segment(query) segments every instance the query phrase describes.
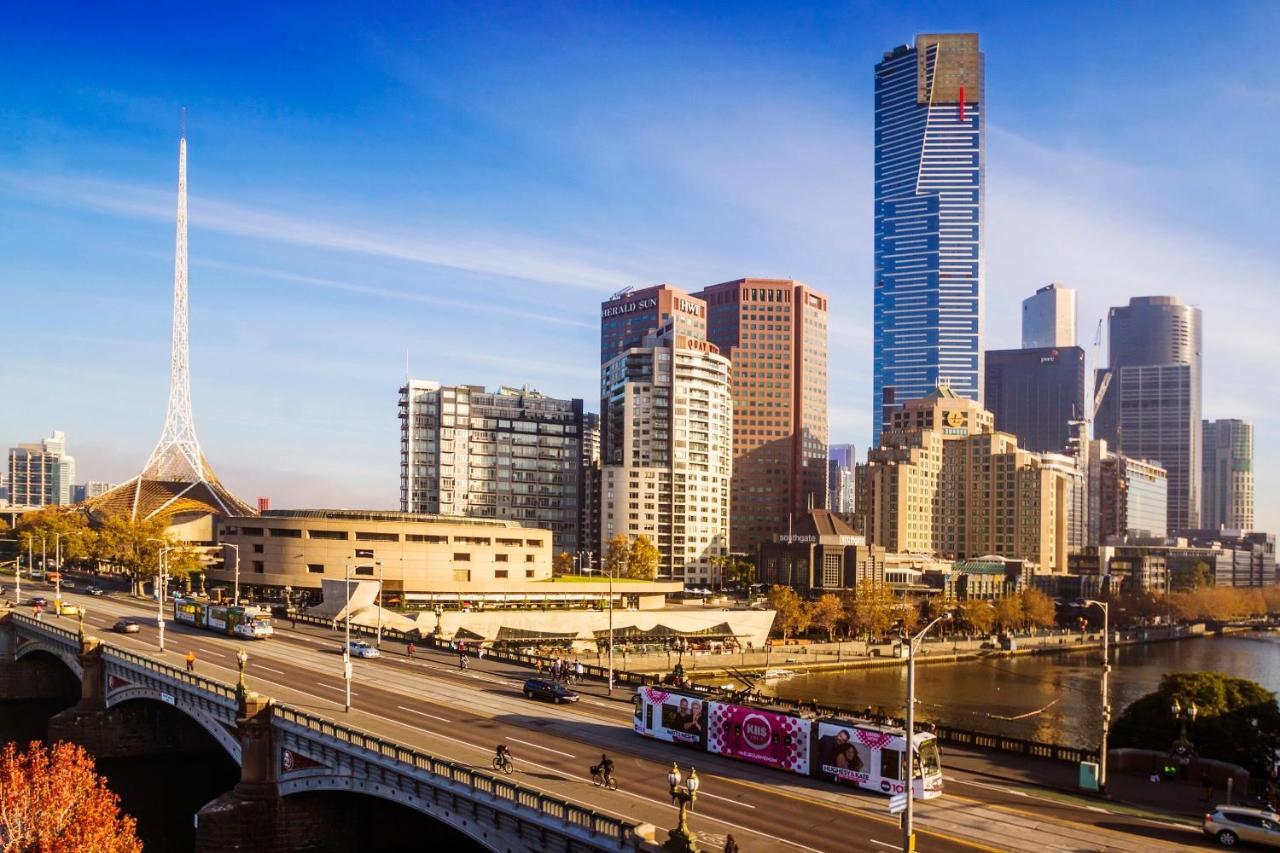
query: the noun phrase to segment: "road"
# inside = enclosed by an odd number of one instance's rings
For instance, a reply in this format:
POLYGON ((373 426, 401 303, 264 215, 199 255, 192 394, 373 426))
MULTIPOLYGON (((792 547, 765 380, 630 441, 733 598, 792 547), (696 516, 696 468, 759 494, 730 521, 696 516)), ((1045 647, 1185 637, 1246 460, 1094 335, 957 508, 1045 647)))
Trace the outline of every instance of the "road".
MULTIPOLYGON (((628 819, 665 828, 674 824, 675 810, 667 798, 665 776, 674 761, 686 771, 695 762, 703 785, 690 823, 707 849, 719 849, 730 832, 744 850, 877 851, 899 849, 901 833, 883 798, 637 737, 632 731, 628 690, 615 690, 615 700, 603 696, 603 687, 587 687, 581 703, 563 706, 527 701, 518 691, 529 670, 499 662, 471 660, 471 669, 460 672, 453 656, 421 649, 409 660, 402 644, 384 640, 382 658, 354 661, 353 711, 344 713, 340 636, 320 628, 277 622, 277 636, 263 642, 242 641, 174 624, 166 613, 166 653, 156 650, 155 605, 124 597, 93 597, 65 592, 63 597, 87 607, 86 626, 108 642, 180 665, 188 649, 196 652, 199 673, 231 682, 236 678, 235 651, 248 650, 247 684, 260 693, 470 766, 488 768, 496 743, 507 742, 516 756, 517 778, 540 789, 628 819), (618 792, 593 788, 587 768, 604 750, 615 760, 618 792), (108 629, 122 615, 143 625, 139 634, 117 635, 108 629)), ((946 767, 947 788, 943 798, 917 804, 918 850, 1150 851, 1204 848, 1203 836, 1194 828, 1055 799, 1034 797, 946 767)), ((75 619, 47 614, 43 618, 70 628, 75 619)), ((50 598, 47 585, 30 584, 50 598)))

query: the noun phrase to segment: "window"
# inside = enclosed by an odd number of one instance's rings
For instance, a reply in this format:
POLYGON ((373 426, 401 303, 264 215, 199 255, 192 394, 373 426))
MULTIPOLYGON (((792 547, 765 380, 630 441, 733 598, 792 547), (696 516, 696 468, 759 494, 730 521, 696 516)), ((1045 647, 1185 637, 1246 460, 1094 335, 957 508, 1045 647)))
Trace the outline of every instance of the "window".
POLYGON ((525 577, 530 578, 534 577, 535 573, 533 569, 527 569, 525 572, 525 577))
POLYGON ((376 541, 399 542, 399 534, 395 533, 372 532, 366 531, 356 531, 355 536, 356 540, 363 541, 376 541))
POLYGON ((527 540, 526 544, 530 547, 542 547, 542 540, 527 540))
POLYGON ((302 529, 278 528, 270 528, 268 531, 270 536, 276 538, 302 538, 302 529))
POLYGON ((459 569, 455 568, 453 571, 453 581, 469 582, 471 578, 471 573, 469 569, 459 569))
POLYGON ((495 578, 504 579, 508 578, 508 570, 504 569, 495 570, 495 578))
POLYGON ((264 573, 264 562, 259 560, 255 560, 252 563, 253 572, 257 573, 264 573))
POLYGON ((240 530, 240 534, 244 536, 253 536, 260 537, 264 535, 264 529, 261 527, 242 527, 240 530))
POLYGON ((406 534, 405 538, 407 542, 416 542, 432 544, 448 544, 449 540, 448 536, 442 535, 406 534))
POLYGON ((458 544, 491 545, 491 540, 487 537, 477 537, 457 536, 454 541, 458 544))
POLYGON ((880 751, 881 759, 881 776, 885 779, 901 779, 901 754, 891 749, 884 749, 880 751))
POLYGON ((501 562, 503 563, 508 562, 508 555, 499 553, 494 556, 495 562, 501 562))
POLYGON ((535 555, 531 554, 525 555, 525 560, 528 564, 535 561, 535 555))
POLYGON ((453 555, 453 562, 469 562, 471 557, 470 553, 456 552, 453 555))
POLYGON ((324 574, 324 568, 323 564, 308 564, 307 569, 309 573, 324 574))
POLYGON ((374 566, 356 566, 354 570, 355 575, 372 576, 374 573, 374 566))
POLYGON ((264 545, 261 543, 253 543, 253 553, 264 553, 264 545))
POLYGON ((349 537, 347 531, 323 530, 308 530, 308 538, 314 539, 333 540, 347 540, 349 537))

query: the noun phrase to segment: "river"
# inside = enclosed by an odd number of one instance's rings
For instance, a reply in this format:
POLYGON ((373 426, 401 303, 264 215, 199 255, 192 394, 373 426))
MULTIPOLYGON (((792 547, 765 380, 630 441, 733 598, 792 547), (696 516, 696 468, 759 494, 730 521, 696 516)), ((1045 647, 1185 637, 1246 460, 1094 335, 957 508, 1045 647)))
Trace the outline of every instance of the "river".
MULTIPOLYGON (((1095 745, 1100 714, 1100 652, 994 658, 973 662, 917 666, 918 712, 922 718, 977 730, 1072 746, 1095 745)), ((1111 689, 1113 715, 1118 716, 1129 703, 1156 689, 1164 673, 1183 671, 1216 671, 1257 681, 1269 690, 1280 692, 1280 633, 1216 637, 1121 647, 1113 651, 1111 689)), ((764 683, 764 690, 783 698, 809 700, 854 709, 882 706, 900 715, 905 705, 906 667, 889 667, 806 674, 764 683)))

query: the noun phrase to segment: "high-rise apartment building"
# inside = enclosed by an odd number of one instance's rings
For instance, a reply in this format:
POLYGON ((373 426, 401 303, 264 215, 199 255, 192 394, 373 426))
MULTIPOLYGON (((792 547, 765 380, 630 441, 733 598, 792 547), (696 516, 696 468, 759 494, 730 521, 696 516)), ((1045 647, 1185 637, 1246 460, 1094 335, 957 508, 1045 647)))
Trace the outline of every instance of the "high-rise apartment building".
POLYGON ((919 34, 913 47, 903 45, 887 53, 875 69, 875 227, 873 444, 877 442, 894 409, 907 400, 922 398, 942 384, 963 397, 982 401, 984 127, 983 57, 976 34, 919 34))
POLYGON ((1064 348, 1076 346, 1076 326, 1077 314, 1075 290, 1055 283, 1038 289, 1035 294, 1022 302, 1022 349, 1064 348))
POLYGON ((1073 346, 1059 348, 1023 349, 987 351, 985 362, 984 391, 985 406, 995 416, 995 429, 1016 435, 1021 448, 1039 452, 1061 453, 1067 451, 1074 433, 1071 423, 1086 417, 1085 400, 1086 373, 1084 349, 1073 346))
POLYGON ((867 462, 857 467, 857 526, 870 544, 881 545, 888 551, 926 553, 961 559, 993 554, 1033 562, 1040 571, 1066 571, 1070 495, 1068 478, 1034 453, 1020 449, 1014 436, 993 430, 993 416, 978 404, 942 387, 921 400, 909 401, 894 412, 882 435, 881 446, 868 451, 867 462))
POLYGON ((1201 310, 1170 296, 1133 297, 1127 306, 1112 308, 1109 313, 1109 367, 1096 378, 1100 384, 1109 372, 1111 382, 1095 418, 1095 436, 1106 439, 1114 450, 1130 458, 1154 461, 1166 469, 1168 476, 1168 529, 1172 531, 1200 528, 1202 460, 1201 387, 1201 310))
POLYGON ((827 501, 827 372, 828 298, 796 281, 746 278, 710 286, 695 295, 707 306, 707 339, 731 360, 734 416, 731 548, 736 552, 752 553, 787 524, 788 517, 798 518, 813 507, 820 507, 827 501))
POLYGON ((601 554, 598 546, 601 536, 601 435, 600 415, 586 412, 583 417, 581 462, 579 480, 579 528, 580 566, 583 571, 600 565, 601 554))
POLYGON ((1233 418, 1214 421, 1206 420, 1202 422, 1202 503, 1201 526, 1206 529, 1226 528, 1230 530, 1251 531, 1254 525, 1253 425, 1233 418))
POLYGON ((601 365, 627 349, 637 345, 650 333, 670 323, 677 334, 704 340, 707 336, 707 315, 705 302, 681 289, 665 284, 637 290, 627 288, 613 295, 601 305, 601 365))
POLYGON ((671 319, 603 365, 601 386, 601 530, 598 551, 605 553, 609 541, 620 534, 633 540, 644 535, 660 550, 659 577, 681 580, 692 585, 719 585, 721 577, 717 558, 729 553, 730 485, 732 470, 733 409, 730 385, 730 362, 702 337, 677 331, 680 323, 671 319))
POLYGON ((115 487, 115 484, 101 481, 89 481, 83 484, 72 486, 72 502, 75 503, 96 498, 105 494, 115 487))
POLYGON ((847 519, 851 517, 854 510, 855 487, 854 482, 854 468, 857 462, 854 444, 831 444, 829 449, 827 509, 847 519))
POLYGON ((504 519, 553 531, 554 552, 579 552, 579 479, 582 454, 583 404, 581 399, 556 399, 526 388, 502 388, 490 393, 481 386, 447 386, 429 381, 411 380, 400 389, 401 447, 401 508, 402 512, 504 519))
POLYGON ((8 450, 8 493, 10 503, 16 506, 68 505, 72 503, 72 493, 75 474, 75 459, 66 453, 65 433, 56 430, 51 437, 36 443, 23 443, 8 450))

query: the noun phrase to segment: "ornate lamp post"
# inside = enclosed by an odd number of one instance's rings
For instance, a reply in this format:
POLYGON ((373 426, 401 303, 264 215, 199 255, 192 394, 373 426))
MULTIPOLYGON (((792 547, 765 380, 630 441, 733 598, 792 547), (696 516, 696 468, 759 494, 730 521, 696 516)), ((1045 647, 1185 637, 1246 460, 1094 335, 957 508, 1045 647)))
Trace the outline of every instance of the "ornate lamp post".
POLYGON ((237 695, 241 700, 246 695, 247 691, 245 683, 245 672, 249 657, 244 649, 240 649, 237 653, 236 657, 238 666, 238 674, 237 695))
POLYGON ((86 638, 84 626, 84 622, 86 610, 82 605, 78 609, 78 638, 82 648, 86 638))
POLYGON ((1192 757, 1195 755, 1195 748, 1188 736, 1188 724, 1194 722, 1198 714, 1198 709, 1193 701, 1184 706, 1176 698, 1171 704, 1171 709, 1175 717, 1179 722, 1179 734, 1178 738, 1171 747, 1171 753, 1178 761, 1180 773, 1185 776, 1192 757))
POLYGON ((700 784, 695 768, 691 768, 687 782, 681 784, 682 778, 678 765, 674 763, 667 777, 672 801, 679 804, 679 822, 678 827, 669 831, 669 838, 664 848, 669 851, 679 851, 679 853, 697 853, 698 849, 694 838, 687 825, 687 813, 694 805, 700 784))

